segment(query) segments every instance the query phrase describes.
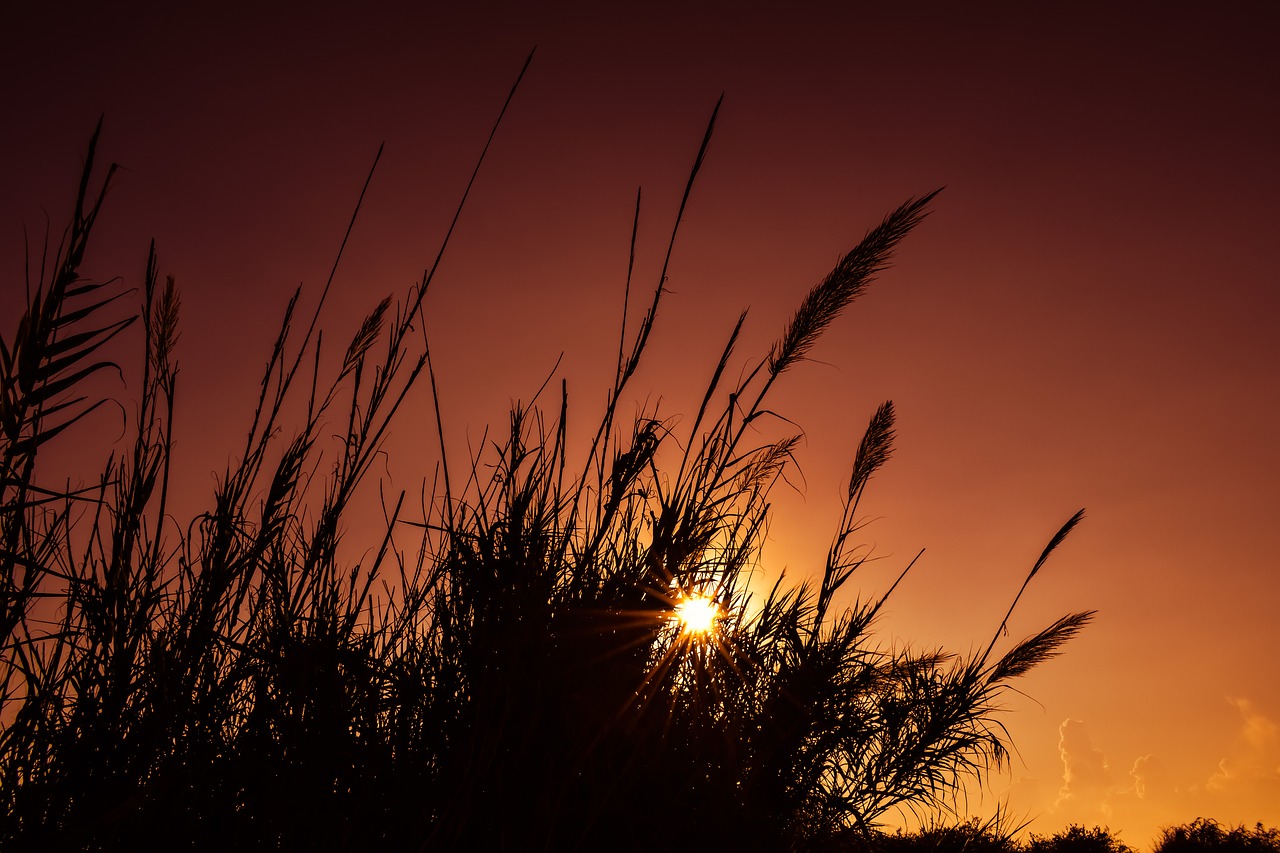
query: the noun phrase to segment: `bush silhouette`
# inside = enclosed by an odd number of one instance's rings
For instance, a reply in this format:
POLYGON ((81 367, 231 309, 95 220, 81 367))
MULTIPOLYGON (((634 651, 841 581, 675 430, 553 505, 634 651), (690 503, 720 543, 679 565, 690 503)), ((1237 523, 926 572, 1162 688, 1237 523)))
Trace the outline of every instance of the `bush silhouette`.
POLYGON ((1022 848, 1013 837, 1018 828, 1008 826, 1002 816, 997 815, 995 819, 986 821, 975 819, 950 824, 934 822, 910 833, 899 830, 893 833, 879 833, 866 840, 853 841, 842 849, 874 851, 874 853, 1016 853, 1022 848))
MULTIPOLYGON (((874 227, 802 301, 773 347, 734 383, 726 378, 746 313, 732 330, 690 429, 679 437, 651 411, 625 421, 618 412, 658 314, 666 267, 637 328, 623 331, 614 383, 585 457, 569 458, 567 392, 546 409, 516 404, 502 433, 458 475, 447 459, 418 515, 393 495, 379 550, 356 564, 341 560, 342 522, 407 393, 424 376, 434 385, 428 349, 412 337, 434 268, 402 300, 382 299, 354 332, 333 375, 323 377, 315 318, 299 318, 295 292, 270 352, 244 448, 218 481, 205 512, 179 523, 167 519, 180 298, 172 280, 161 285, 152 247, 137 315, 111 318, 126 294, 80 274, 105 187, 93 194, 95 132, 66 237, 3 350, 0 547, 4 642, 0 671, 0 844, 6 849, 648 849, 716 843, 761 850, 817 850, 871 835, 887 813, 944 809, 963 778, 1001 764, 1007 749, 996 715, 1006 684, 1055 654, 1092 616, 1075 612, 996 655, 1004 621, 981 656, 887 647, 871 628, 889 593, 848 603, 847 586, 867 556, 856 540, 862 494, 893 449, 894 408, 887 402, 875 412, 852 462, 842 522, 812 579, 748 596, 769 514, 768 496, 797 445, 797 438, 762 439, 770 389, 803 360, 815 341, 886 266, 900 241, 923 219, 933 194, 907 201, 874 227), (129 449, 109 456, 88 486, 47 483, 36 465, 98 405, 91 379, 113 364, 103 346, 132 327, 141 329, 141 384, 129 449), (674 617, 678 604, 696 596, 715 603, 711 631, 686 631, 674 617), (336 452, 319 438, 341 430, 336 452)), ((1077 513, 1052 537, 1013 602, 1080 518, 1077 513)), ((712 133, 709 125, 675 220, 679 222, 712 133)))
POLYGON ((1134 853, 1132 848, 1122 842, 1105 827, 1086 828, 1077 824, 1073 824, 1049 837, 1032 834, 1025 846, 1026 853, 1134 853))
POLYGON ((1280 829, 1264 827, 1260 822, 1252 829, 1247 829, 1242 826, 1226 827, 1211 819, 1198 818, 1189 824, 1165 828, 1161 833, 1154 847, 1155 853, 1203 853, 1208 850, 1220 853, 1273 853, 1280 850, 1280 829))

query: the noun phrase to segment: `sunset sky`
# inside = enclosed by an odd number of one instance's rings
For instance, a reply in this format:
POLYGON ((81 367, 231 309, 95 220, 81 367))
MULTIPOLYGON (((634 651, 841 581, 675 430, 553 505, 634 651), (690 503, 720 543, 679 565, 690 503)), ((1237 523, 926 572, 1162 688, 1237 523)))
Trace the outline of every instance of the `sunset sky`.
MULTIPOLYGON (((883 215, 905 199, 945 186, 925 223, 904 242, 896 263, 780 387, 771 407, 805 430, 796 491, 780 490, 765 568, 799 578, 816 569, 840 514, 840 493, 862 429, 880 401, 893 399, 899 418, 897 453, 867 490, 865 539, 881 559, 865 571, 861 591, 881 592, 921 547, 927 549, 880 623, 886 641, 967 652, 984 647, 1045 541, 1081 506, 1088 516, 1030 588, 1010 625, 1011 642, 1071 610, 1098 609, 1097 621, 1060 657, 1025 678, 1005 720, 1019 753, 961 812, 987 813, 999 802, 1043 835, 1072 822, 1107 825, 1143 849, 1162 826, 1202 817, 1280 825, 1280 567, 1275 540, 1280 508, 1280 240, 1280 13, 1274 3, 850 3, 828 4, 491 3, 299 4, 55 3, 7 13, 0 63, 0 328, 10 337, 23 298, 23 226, 37 251, 47 221, 64 224, 90 130, 105 113, 103 156, 120 163, 87 270, 138 285, 150 238, 183 293, 177 472, 181 505, 198 509, 246 433, 259 374, 294 286, 314 305, 378 145, 387 142, 322 321, 341 342, 384 294, 402 295, 430 264, 498 110, 530 49, 537 53, 495 142, 428 299, 428 324, 451 456, 461 459, 514 400, 530 398, 562 354, 577 436, 594 427, 613 369, 636 188, 644 187, 635 280, 646 295, 655 282, 680 194, 715 101, 726 95, 708 157, 683 222, 658 323, 627 412, 647 401, 687 423, 739 311, 751 307, 735 370, 765 352, 806 290, 883 215)), ((388 480, 413 492, 439 456, 424 388, 391 437, 388 480)), ((110 416, 95 423, 107 447, 121 428, 110 416)))

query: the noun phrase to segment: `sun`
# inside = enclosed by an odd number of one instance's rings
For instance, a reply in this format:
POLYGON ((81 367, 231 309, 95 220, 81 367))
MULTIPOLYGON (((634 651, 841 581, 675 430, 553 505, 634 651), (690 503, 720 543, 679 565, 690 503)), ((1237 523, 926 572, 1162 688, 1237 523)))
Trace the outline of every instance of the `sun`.
POLYGON ((680 623, 682 632, 687 635, 698 636, 706 635, 714 630, 716 621, 720 614, 719 606, 713 599, 702 596, 693 596, 682 599, 676 607, 676 617, 680 623))

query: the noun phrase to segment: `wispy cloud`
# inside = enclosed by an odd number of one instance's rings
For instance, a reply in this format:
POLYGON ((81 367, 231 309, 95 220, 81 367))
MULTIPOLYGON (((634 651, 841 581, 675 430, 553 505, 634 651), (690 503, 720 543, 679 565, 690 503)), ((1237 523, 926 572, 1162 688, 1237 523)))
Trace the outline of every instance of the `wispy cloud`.
POLYGON ((1059 726, 1059 752, 1063 765, 1063 781, 1055 807, 1060 807, 1070 801, 1104 802, 1111 787, 1113 775, 1106 756, 1094 743, 1083 721, 1075 719, 1067 719, 1059 726))
POLYGON ((1203 784, 1207 790, 1217 792, 1235 791, 1272 792, 1280 802, 1280 724, 1265 714, 1248 698, 1230 697, 1227 701, 1240 713, 1241 722, 1237 737, 1231 753, 1220 760, 1216 770, 1203 784))
MULTIPOLYGON (((1095 742, 1086 722, 1070 717, 1058 727, 1058 750, 1062 764, 1061 784, 1040 830, 1068 823, 1108 825, 1125 831, 1125 839, 1142 847, 1163 827, 1183 823, 1204 814, 1228 823, 1280 823, 1280 722, 1249 698, 1231 698, 1227 700, 1238 715, 1237 721, 1212 730, 1188 732, 1187 736, 1219 742, 1221 759, 1214 763, 1189 763, 1178 749, 1146 753, 1131 760, 1126 756, 1109 757, 1095 742)), ((1038 795, 1041 803, 1053 796, 1050 791, 1023 784, 1018 786, 1020 796, 1038 795)))
POLYGON ((1156 754, 1146 754, 1135 759, 1129 774, 1133 781, 1131 790, 1138 799, 1148 799, 1157 800, 1171 794, 1174 790, 1169 772, 1164 760, 1156 754))

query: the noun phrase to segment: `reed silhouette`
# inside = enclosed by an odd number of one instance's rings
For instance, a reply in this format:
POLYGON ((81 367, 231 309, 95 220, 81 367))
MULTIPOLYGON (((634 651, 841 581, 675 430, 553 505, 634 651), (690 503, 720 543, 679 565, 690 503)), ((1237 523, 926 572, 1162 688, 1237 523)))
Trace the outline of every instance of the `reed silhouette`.
MULTIPOLYGON (((878 641, 873 622, 890 594, 854 597, 849 584, 867 558, 857 539, 863 493, 892 452, 895 411, 888 401, 873 414, 852 462, 842 521, 813 577, 749 595, 769 515, 768 496, 796 450, 797 438, 761 439, 770 390, 803 362, 815 341, 888 265, 900 242, 925 218, 934 193, 908 200, 875 225, 803 299, 772 347, 736 383, 726 379, 746 313, 732 329, 689 430, 678 436, 651 412, 624 419, 618 410, 645 351, 664 292, 666 264, 637 328, 621 331, 614 382, 585 456, 569 458, 567 392, 546 406, 516 404, 500 434, 461 471, 445 464, 419 514, 393 500, 377 552, 354 564, 341 559, 342 521, 412 386, 434 380, 427 341, 414 336, 436 266, 401 300, 382 299, 354 332, 335 373, 322 375, 317 317, 299 318, 295 291, 269 355, 238 460, 222 473, 204 512, 178 523, 168 517, 180 301, 172 278, 161 284, 153 245, 136 315, 111 318, 127 292, 80 276, 110 173, 95 187, 95 130, 67 232, 1 355, 0 556, 4 637, 0 665, 0 845, 7 849, 650 849, 718 844, 753 850, 824 850, 868 842, 888 814, 949 809, 960 784, 1003 763, 1008 745, 996 713, 1009 683, 1058 653, 1092 616, 1074 612, 997 654, 1008 616, 980 656, 915 650, 878 641), (131 327, 141 329, 141 383, 129 448, 109 456, 87 487, 46 482, 37 463, 102 402, 90 378, 116 366, 104 347, 131 327), (696 596, 714 602, 711 630, 686 631, 675 617, 678 604, 696 596), (336 453, 318 440, 341 425, 336 453)), ((714 112, 681 200, 666 259, 712 136, 714 112)), ((1077 512, 1054 534, 1026 577, 1029 582, 1082 517, 1077 512)))

